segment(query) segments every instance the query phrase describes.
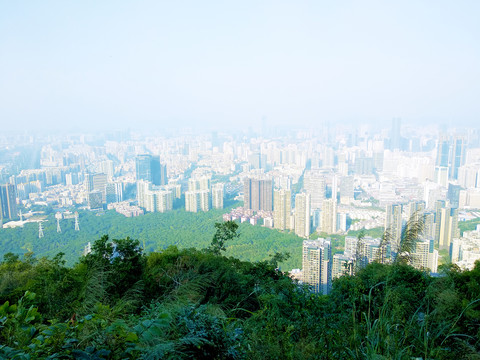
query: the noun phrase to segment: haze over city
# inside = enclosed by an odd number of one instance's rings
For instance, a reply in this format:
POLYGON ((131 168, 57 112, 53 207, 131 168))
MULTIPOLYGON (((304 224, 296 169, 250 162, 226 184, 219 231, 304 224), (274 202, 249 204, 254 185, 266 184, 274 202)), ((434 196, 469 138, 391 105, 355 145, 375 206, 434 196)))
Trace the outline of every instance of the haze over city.
POLYGON ((0 359, 229 359, 233 360, 302 359, 423 359, 454 360, 480 358, 480 1, 281 1, 114 1, 0 1, 0 359))
POLYGON ((3 1, 0 6, 0 122, 4 131, 126 129, 155 130, 185 126, 211 130, 242 129, 260 124, 263 118, 270 126, 314 127, 319 123, 350 125, 364 123, 389 126, 392 118, 401 117, 404 124, 443 124, 447 127, 476 126, 480 112, 478 97, 480 86, 480 24, 478 20, 480 4, 474 1, 404 1, 398 2, 366 1, 325 2, 245 1, 235 3, 216 1, 203 2, 109 1, 98 2, 30 1, 3 1))

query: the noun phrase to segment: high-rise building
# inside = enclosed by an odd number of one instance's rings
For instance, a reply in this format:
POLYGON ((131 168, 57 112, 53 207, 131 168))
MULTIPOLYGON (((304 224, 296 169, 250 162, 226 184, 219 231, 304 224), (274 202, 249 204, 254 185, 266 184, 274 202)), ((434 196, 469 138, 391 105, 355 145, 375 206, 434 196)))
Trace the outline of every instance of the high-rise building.
POLYGON ((332 279, 335 279, 341 276, 346 274, 351 275, 353 275, 353 266, 354 260, 352 257, 345 254, 335 254, 333 256, 332 275, 332 279))
POLYGON ((450 175, 450 179, 457 180, 458 176, 459 168, 465 164, 466 154, 466 138, 463 136, 455 136, 453 139, 451 159, 450 162, 450 169, 449 173, 450 175))
POLYGON ((222 183, 217 183, 212 186, 212 193, 211 191, 212 199, 212 207, 215 209, 223 209, 224 203, 223 204, 224 192, 224 184, 222 183))
POLYGON ((406 219, 409 220, 411 219, 417 221, 423 220, 423 216, 425 211, 426 205, 427 204, 423 201, 415 201, 408 203, 404 208, 405 213, 406 211, 406 219))
POLYGON ((160 163, 160 157, 146 154, 144 155, 138 155, 136 158, 136 180, 143 180, 150 181, 154 185, 166 185, 168 182, 167 175, 166 166, 160 163))
POLYGON ((403 223, 402 222, 402 205, 398 204, 391 205, 387 205, 386 209, 385 230, 388 231, 391 237, 392 247, 393 252, 397 252, 400 245, 401 236, 403 223))
POLYGON ((288 190, 281 189, 274 191, 274 228, 281 230, 285 230, 290 228, 289 224, 290 220, 291 208, 291 192, 288 190))
POLYGON ((155 198, 155 211, 160 212, 165 212, 173 209, 173 204, 174 194, 172 190, 161 187, 160 189, 153 191, 155 198))
POLYGON ((202 190, 202 191, 206 190, 209 191, 211 187, 211 178, 208 176, 202 176, 198 177, 190 178, 188 182, 188 191, 197 191, 202 190))
POLYGON ((16 196, 15 185, 11 184, 2 184, 0 187, 0 223, 4 219, 8 219, 12 220, 17 218, 19 216, 17 215, 16 196))
POLYGON ((100 191, 102 194, 102 202, 106 204, 106 192, 107 178, 107 174, 101 173, 96 173, 94 174, 87 174, 86 178, 87 186, 87 191, 89 192, 96 191, 100 191))
POLYGON ((273 179, 260 179, 246 178, 244 181, 244 207, 251 210, 258 211, 262 210, 267 211, 273 211, 273 179))
POLYGON ((146 155, 137 155, 135 160, 136 170, 136 180, 139 181, 139 180, 143 180, 151 182, 152 180, 152 156, 150 155, 144 154, 146 155))
POLYGON ((431 212, 429 212, 424 214, 424 225, 423 238, 427 240, 434 239, 435 239, 435 214, 431 212))
POLYGON ((460 192, 461 188, 459 184, 449 183, 448 185, 447 198, 449 201, 451 207, 458 208, 459 206, 460 192))
POLYGON ((431 272, 436 273, 438 264, 438 251, 434 249, 434 240, 432 239, 430 240, 423 240, 416 242, 415 247, 410 255, 409 259, 410 265, 418 269, 430 269, 431 272))
POLYGON ((310 219, 310 195, 306 193, 301 193, 296 195, 295 200, 295 234, 299 236, 304 238, 308 238, 311 232, 310 219))
POLYGON ((331 198, 336 202, 337 202, 338 192, 338 179, 337 175, 333 175, 332 180, 331 194, 331 198))
POLYGON ((437 200, 435 203, 434 212, 435 210, 435 229, 434 234, 435 244, 438 245, 440 240, 440 231, 442 215, 441 211, 445 206, 446 205, 444 200, 437 200))
POLYGON ((103 206, 103 195, 102 191, 98 190, 93 190, 89 192, 88 191, 87 197, 88 207, 91 209, 101 209, 103 206))
POLYGON ((349 205, 354 199, 354 177, 352 176, 343 176, 340 180, 339 193, 340 191, 340 203, 343 204, 349 205))
POLYGON ((333 199, 329 199, 323 201, 321 212, 321 231, 329 234, 333 234, 337 232, 337 207, 336 203, 333 199))
POLYGON ((376 150, 378 151, 374 151, 373 154, 374 167, 377 173, 383 171, 384 155, 384 151, 382 150, 376 150))
POLYGON ((74 172, 70 173, 65 174, 65 181, 67 186, 75 185, 79 184, 79 178, 78 173, 74 172))
POLYGON ((174 192, 174 188, 170 187, 152 185, 152 182, 141 180, 137 182, 137 195, 138 205, 143 208, 147 211, 152 212, 165 212, 173 209, 173 201, 175 196, 174 192))
POLYGON ((439 230, 438 243, 439 249, 449 249, 450 245, 454 238, 459 238, 458 217, 458 209, 456 208, 445 207, 440 209, 440 223, 439 230))
POLYGON ((371 237, 365 237, 360 240, 356 237, 348 236, 345 239, 345 246, 344 255, 348 256, 354 259, 356 269, 357 268, 363 268, 368 264, 375 261, 382 263, 388 263, 391 259, 391 245, 387 243, 382 244, 381 240, 377 238, 375 239, 371 237))
POLYGON ((390 143, 391 147, 389 147, 393 150, 397 149, 401 149, 401 119, 399 118, 393 118, 392 121, 392 128, 390 134, 390 143))
POLYGON ((185 192, 185 208, 187 212, 209 211, 209 190, 198 190, 196 191, 189 191, 185 192))
POLYGON ((332 256, 330 240, 321 238, 316 240, 304 240, 303 245, 303 256, 302 260, 303 270, 303 282, 312 286, 314 292, 326 295, 330 292, 332 275, 332 256))
POLYGON ((114 175, 114 170, 113 161, 111 160, 103 160, 105 161, 101 161, 98 166, 98 171, 99 173, 103 173, 107 175, 107 180, 110 182, 112 182, 114 175))
POLYGON ((267 167, 267 157, 265 154, 255 153, 253 154, 252 154, 248 157, 248 161, 251 169, 266 169, 267 167))
POLYGON ((122 183, 108 183, 105 188, 106 190, 106 203, 108 204, 112 203, 121 202, 123 198, 123 192, 122 183))
POLYGON ((326 196, 326 183, 324 174, 318 171, 310 170, 312 171, 306 171, 304 177, 304 189, 311 197, 311 210, 318 209, 322 208, 322 203, 326 196))
POLYGON ((438 141, 437 148, 436 166, 441 167, 448 167, 449 165, 450 147, 450 143, 449 139, 447 135, 441 134, 438 141))
POLYGON ((361 175, 369 175, 373 173, 374 167, 374 161, 373 157, 368 157, 360 156, 355 158, 354 169, 355 169, 355 173, 361 175))

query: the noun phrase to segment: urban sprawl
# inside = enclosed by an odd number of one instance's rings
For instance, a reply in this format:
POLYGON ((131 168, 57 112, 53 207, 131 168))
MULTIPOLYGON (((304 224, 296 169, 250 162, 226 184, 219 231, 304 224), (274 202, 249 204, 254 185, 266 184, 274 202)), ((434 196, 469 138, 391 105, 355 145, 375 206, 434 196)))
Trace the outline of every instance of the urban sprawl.
POLYGON ((9 134, 0 135, 0 221, 4 228, 20 227, 29 222, 38 222, 39 236, 43 236, 42 215, 47 208, 55 210, 59 232, 61 218, 74 218, 78 230, 78 211, 95 211, 114 210, 127 217, 141 216, 147 212, 166 212, 180 207, 191 213, 229 207, 223 217, 225 221, 237 221, 292 232, 303 238, 303 269, 292 269, 291 276, 311 285, 315 292, 328 293, 333 279, 373 261, 390 262, 397 256, 403 227, 411 219, 423 222, 424 230, 409 257, 412 266, 436 273, 440 250, 448 253, 449 261, 469 270, 480 257, 480 228, 460 234, 458 223, 480 217, 480 156, 480 132, 476 130, 439 129, 435 127, 416 128, 403 125, 400 119, 393 119, 386 129, 374 129, 366 125, 355 129, 324 124, 313 130, 270 131, 262 130, 229 134, 215 131, 203 134, 186 129, 168 135, 144 135, 130 131, 114 131, 103 134, 9 134), (382 238, 345 236, 344 253, 332 254, 331 235, 346 234, 350 230, 382 228, 388 230, 389 242, 382 238))

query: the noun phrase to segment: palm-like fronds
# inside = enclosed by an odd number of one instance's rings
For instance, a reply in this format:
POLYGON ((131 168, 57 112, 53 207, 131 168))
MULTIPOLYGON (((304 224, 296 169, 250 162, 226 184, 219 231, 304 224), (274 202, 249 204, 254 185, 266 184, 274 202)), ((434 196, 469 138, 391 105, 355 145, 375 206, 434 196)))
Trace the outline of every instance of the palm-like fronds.
POLYGON ((416 245, 424 231, 424 219, 416 213, 414 213, 407 222, 402 231, 397 255, 395 259, 395 263, 400 263, 407 264, 411 259, 411 255, 416 251, 416 245))
POLYGON ((103 302, 108 297, 107 291, 112 285, 108 279, 109 272, 99 265, 98 267, 93 268, 88 272, 84 287, 83 288, 83 300, 80 305, 76 310, 78 315, 85 315, 91 313, 96 305, 97 304, 103 302))

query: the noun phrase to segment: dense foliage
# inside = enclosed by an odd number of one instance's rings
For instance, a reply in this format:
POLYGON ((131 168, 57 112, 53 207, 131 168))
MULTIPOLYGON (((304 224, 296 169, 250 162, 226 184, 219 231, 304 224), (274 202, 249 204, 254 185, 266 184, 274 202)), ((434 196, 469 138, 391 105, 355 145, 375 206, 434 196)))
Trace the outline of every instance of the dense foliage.
POLYGON ((480 359, 480 263, 473 270, 462 272, 452 266, 442 268, 442 276, 434 278, 399 261, 391 265, 371 264, 353 276, 345 276, 335 281, 330 296, 320 296, 297 284, 276 268, 283 256, 277 253, 268 260, 252 263, 225 256, 224 247, 234 240, 238 229, 234 223, 223 223, 214 227, 211 245, 204 250, 184 249, 171 246, 159 252, 144 253, 139 241, 130 238, 114 239, 104 236, 94 242, 91 253, 82 257, 71 267, 66 266, 61 253, 51 259, 44 258, 36 259, 30 252, 22 256, 6 254, 0 266, 0 318, 0 358, 11 359, 256 359, 480 359))
MULTIPOLYGON (((140 240, 143 248, 147 252, 163 250, 172 245, 182 248, 194 248, 201 249, 207 247, 210 243, 215 230, 215 223, 221 221, 223 213, 228 210, 213 210, 207 212, 191 213, 184 210, 176 210, 164 213, 148 213, 143 216, 128 218, 113 211, 108 211, 98 215, 88 211, 80 212, 80 231, 74 231, 74 218, 61 220, 62 233, 57 233, 54 213, 50 214, 43 224, 45 237, 38 239, 38 223, 27 223, 23 228, 5 229, 0 229, 0 258, 8 252, 19 253, 33 252, 39 257, 53 257, 59 252, 65 253, 64 258, 68 265, 73 265, 82 254, 87 243, 99 238, 104 234, 109 234, 111 238, 122 238, 127 236, 140 240)), ((253 226, 248 223, 242 223, 239 229, 241 237, 227 244, 227 255, 236 257, 242 260, 253 261, 263 261, 276 252, 288 252, 293 256, 282 264, 282 269, 301 268, 301 257, 302 239, 296 235, 258 226, 253 226)))

